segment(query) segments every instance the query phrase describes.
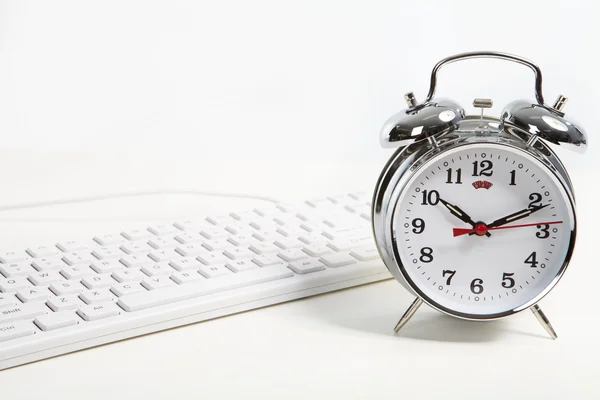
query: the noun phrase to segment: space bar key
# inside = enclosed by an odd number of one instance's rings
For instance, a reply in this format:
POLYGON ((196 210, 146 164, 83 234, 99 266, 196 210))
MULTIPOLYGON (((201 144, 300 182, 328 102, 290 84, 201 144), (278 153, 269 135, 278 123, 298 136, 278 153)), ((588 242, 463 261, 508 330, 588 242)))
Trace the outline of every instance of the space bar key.
POLYGON ((293 273, 286 267, 282 266, 273 266, 269 267, 264 267, 238 273, 231 276, 215 278, 197 281, 184 284, 151 291, 138 293, 122 297, 118 300, 117 304, 126 311, 131 312, 150 308, 212 294, 225 291, 281 279, 292 277, 293 273))

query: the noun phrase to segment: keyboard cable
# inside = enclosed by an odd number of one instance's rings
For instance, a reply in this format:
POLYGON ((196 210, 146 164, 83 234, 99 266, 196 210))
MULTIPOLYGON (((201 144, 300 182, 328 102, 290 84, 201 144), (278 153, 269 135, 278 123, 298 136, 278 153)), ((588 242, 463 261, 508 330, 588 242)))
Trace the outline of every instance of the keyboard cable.
POLYGON ((204 196, 260 200, 273 203, 279 203, 280 201, 270 197, 266 196, 243 193, 217 192, 208 192, 193 190, 166 189, 162 190, 130 191, 118 192, 96 195, 84 196, 45 201, 38 201, 15 204, 4 205, 0 205, 0 212, 4 211, 43 207, 80 203, 99 201, 118 198, 173 194, 186 195, 199 195, 204 196))

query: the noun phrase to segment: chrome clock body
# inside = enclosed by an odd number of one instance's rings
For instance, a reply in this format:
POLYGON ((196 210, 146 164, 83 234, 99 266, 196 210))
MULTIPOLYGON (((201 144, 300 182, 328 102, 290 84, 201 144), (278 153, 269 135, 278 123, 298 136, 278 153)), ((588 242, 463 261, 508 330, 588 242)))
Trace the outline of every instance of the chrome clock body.
POLYGON ((529 308, 554 340, 557 335, 537 303, 550 292, 564 274, 573 253, 577 231, 574 193, 572 183, 564 166, 549 145, 556 145, 583 153, 588 143, 586 131, 563 113, 567 98, 561 95, 552 106, 545 103, 542 91, 542 74, 540 68, 529 60, 505 53, 491 52, 471 52, 448 57, 433 66, 427 98, 420 105, 412 91, 404 95, 408 108, 393 115, 383 126, 380 135, 381 146, 397 148, 379 176, 372 202, 372 227, 379 253, 389 271, 416 299, 396 325, 396 333, 409 320, 423 302, 447 315, 470 320, 492 320, 508 316, 529 308), (505 106, 498 118, 484 115, 484 109, 493 107, 491 99, 475 99, 473 105, 481 109, 481 115, 466 115, 465 109, 453 100, 435 98, 438 71, 446 64, 473 58, 493 58, 517 63, 528 67, 534 74, 535 101, 517 100, 505 106), (468 287, 464 274, 485 274, 488 282, 492 280, 490 274, 514 267, 516 254, 530 268, 501 273, 502 280, 484 290, 483 279, 475 278, 468 287), (521 210, 490 222, 474 218, 494 218, 494 212, 506 214, 513 206, 521 210), (467 211, 476 210, 473 218, 460 208, 466 205, 467 211), (497 169, 492 169, 491 155, 493 151, 497 169), (409 217, 413 211, 428 218, 409 217), (447 187, 464 187, 472 185, 471 191, 447 187), (436 246, 423 246, 423 240, 433 242, 436 246), (534 248, 527 258, 521 252, 534 248), (526 217, 529 223, 513 223, 526 217), (441 202, 445 215, 436 209, 441 202), (529 215, 542 210, 535 218, 529 215), (473 195, 473 190, 485 189, 473 195), (550 240, 536 242, 534 238, 550 240), (453 199, 442 199, 447 194, 453 199))
MULTIPOLYGON (((433 308, 450 315, 468 320, 490 320, 505 317, 528 308, 535 304, 553 288, 565 271, 569 262, 574 248, 576 235, 575 202, 572 184, 563 165, 550 148, 539 140, 531 146, 500 124, 500 120, 489 117, 482 119, 478 117, 468 117, 455 126, 453 130, 437 137, 435 147, 428 143, 414 144, 401 148, 393 155, 384 169, 377 183, 373 199, 372 221, 374 236, 381 256, 390 273, 408 290, 433 308), (444 306, 431 299, 418 284, 413 281, 406 270, 412 267, 403 263, 397 248, 403 244, 396 242, 401 235, 396 233, 399 212, 396 208, 398 201, 411 177, 431 160, 442 157, 446 153, 455 149, 471 147, 479 144, 491 144, 504 147, 507 151, 528 155, 538 161, 557 179, 564 191, 561 195, 564 202, 571 208, 573 220, 566 257, 550 283, 536 296, 524 303, 499 313, 487 314, 480 314, 461 312, 444 306)), ((475 240, 487 240, 484 238, 471 238, 475 240)))

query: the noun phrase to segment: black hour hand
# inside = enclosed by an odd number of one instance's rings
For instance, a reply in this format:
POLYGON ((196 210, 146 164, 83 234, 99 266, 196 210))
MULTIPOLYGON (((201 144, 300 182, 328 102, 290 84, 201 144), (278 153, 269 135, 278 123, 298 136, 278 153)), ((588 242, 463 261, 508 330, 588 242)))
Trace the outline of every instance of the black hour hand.
MULTIPOLYGON (((440 198, 439 200, 450 212, 450 213, 458 218, 462 221, 469 224, 474 228, 475 228, 476 224, 468 214, 467 214, 459 207, 448 202, 440 198)), ((491 236, 490 232, 485 232, 487 237, 491 236)))

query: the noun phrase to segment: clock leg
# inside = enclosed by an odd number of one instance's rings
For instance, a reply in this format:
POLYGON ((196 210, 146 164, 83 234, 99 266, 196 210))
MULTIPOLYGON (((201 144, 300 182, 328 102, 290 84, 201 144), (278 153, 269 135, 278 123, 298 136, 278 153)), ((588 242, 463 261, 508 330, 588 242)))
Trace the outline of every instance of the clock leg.
POLYGON ((530 308, 533 313, 536 317, 540 323, 545 329, 551 337, 553 340, 557 339, 557 335, 553 328, 548 319, 541 309, 537 304, 536 304, 531 307, 530 308))
POLYGON ((396 325, 394 329, 394 330, 397 334, 401 328, 407 323, 424 301, 417 297, 414 301, 406 311, 396 325))

